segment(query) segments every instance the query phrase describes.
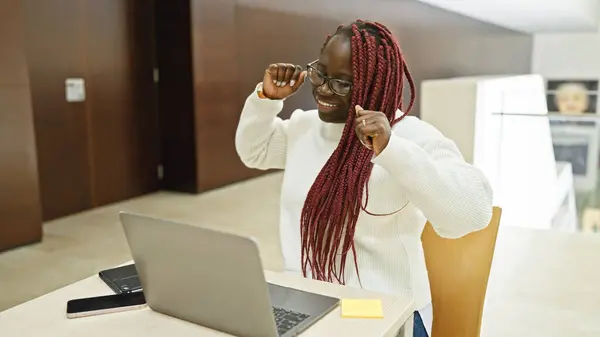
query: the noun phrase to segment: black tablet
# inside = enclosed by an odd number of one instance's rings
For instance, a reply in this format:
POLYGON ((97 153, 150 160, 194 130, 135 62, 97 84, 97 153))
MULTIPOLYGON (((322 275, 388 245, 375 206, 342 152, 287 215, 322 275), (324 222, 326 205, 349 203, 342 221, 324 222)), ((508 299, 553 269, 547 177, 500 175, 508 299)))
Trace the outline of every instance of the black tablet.
POLYGON ((130 264, 125 266, 104 270, 99 273, 99 277, 117 294, 127 293, 141 291, 142 287, 134 264, 130 264))

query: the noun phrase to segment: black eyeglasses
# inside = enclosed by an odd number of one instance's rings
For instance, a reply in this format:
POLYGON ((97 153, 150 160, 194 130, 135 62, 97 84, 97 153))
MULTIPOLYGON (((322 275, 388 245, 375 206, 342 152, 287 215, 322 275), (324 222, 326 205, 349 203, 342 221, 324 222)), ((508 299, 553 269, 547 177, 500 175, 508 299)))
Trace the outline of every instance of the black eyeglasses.
POLYGON ((352 87, 352 82, 346 80, 331 78, 326 76, 322 73, 314 66, 318 61, 318 60, 312 62, 307 65, 307 76, 312 84, 318 87, 323 85, 326 81, 329 88, 334 94, 341 96, 347 96, 351 93, 352 87))

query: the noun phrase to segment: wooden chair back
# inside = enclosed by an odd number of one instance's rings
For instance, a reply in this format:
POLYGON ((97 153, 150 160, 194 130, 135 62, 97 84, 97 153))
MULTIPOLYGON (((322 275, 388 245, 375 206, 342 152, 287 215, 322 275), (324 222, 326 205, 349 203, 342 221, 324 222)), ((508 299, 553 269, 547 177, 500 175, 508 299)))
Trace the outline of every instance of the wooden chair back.
POLYGON ((494 207, 491 222, 487 227, 479 231, 471 233, 459 239, 446 239, 439 237, 429 222, 425 226, 422 239, 431 288, 433 311, 432 337, 479 337, 481 325, 484 302, 501 215, 501 208, 494 207))

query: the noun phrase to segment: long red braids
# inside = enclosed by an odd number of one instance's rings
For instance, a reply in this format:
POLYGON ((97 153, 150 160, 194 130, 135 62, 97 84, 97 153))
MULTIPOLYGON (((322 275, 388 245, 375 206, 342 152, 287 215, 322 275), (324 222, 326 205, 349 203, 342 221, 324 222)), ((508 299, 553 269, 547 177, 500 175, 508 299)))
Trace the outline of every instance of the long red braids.
POLYGON ((355 227, 361 210, 373 215, 366 210, 368 199, 368 182, 373 166, 371 162, 373 152, 362 145, 355 134, 354 127, 355 113, 354 108, 357 104, 365 109, 384 112, 392 125, 401 120, 412 108, 415 98, 415 85, 397 42, 389 30, 382 24, 357 20, 349 26, 340 26, 335 34, 345 34, 351 41, 353 85, 350 109, 341 140, 339 144, 318 175, 308 193, 301 215, 301 237, 302 245, 301 260, 304 277, 310 272, 314 279, 345 284, 345 266, 348 253, 352 251, 356 271, 358 276, 358 268, 354 243, 355 227), (411 93, 409 105, 404 114, 396 118, 396 111, 403 108, 404 76, 408 81, 411 93), (361 204, 365 193, 365 205, 361 204))

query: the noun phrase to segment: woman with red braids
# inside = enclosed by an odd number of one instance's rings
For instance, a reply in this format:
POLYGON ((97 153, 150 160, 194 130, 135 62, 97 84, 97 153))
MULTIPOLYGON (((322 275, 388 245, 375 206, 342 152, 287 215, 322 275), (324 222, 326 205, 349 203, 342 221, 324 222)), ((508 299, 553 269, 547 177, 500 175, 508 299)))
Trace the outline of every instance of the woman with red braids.
POLYGON ((269 65, 262 82, 247 99, 240 118, 235 141, 238 154, 247 167, 259 169, 284 169, 280 211, 280 237, 286 271, 302 273, 306 277, 360 287, 374 291, 406 295, 415 299, 419 310, 415 314, 415 336, 427 336, 432 322, 431 298, 423 250, 420 238, 426 221, 430 221, 439 235, 449 238, 457 238, 485 227, 491 218, 492 206, 492 192, 487 180, 479 170, 465 162, 455 144, 432 126, 416 118, 406 116, 415 101, 415 86, 399 46, 389 30, 379 23, 357 21, 348 26, 340 26, 333 36, 328 37, 317 60, 304 67, 282 63, 269 65), (295 110, 288 121, 276 116, 282 109, 285 100, 303 85, 306 77, 311 84, 317 110, 295 110), (411 92, 410 100, 405 110, 402 102, 405 77, 411 92))

